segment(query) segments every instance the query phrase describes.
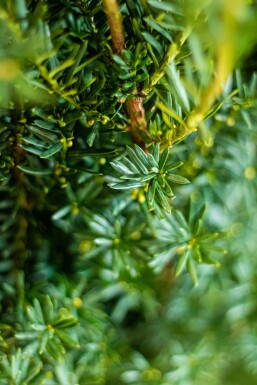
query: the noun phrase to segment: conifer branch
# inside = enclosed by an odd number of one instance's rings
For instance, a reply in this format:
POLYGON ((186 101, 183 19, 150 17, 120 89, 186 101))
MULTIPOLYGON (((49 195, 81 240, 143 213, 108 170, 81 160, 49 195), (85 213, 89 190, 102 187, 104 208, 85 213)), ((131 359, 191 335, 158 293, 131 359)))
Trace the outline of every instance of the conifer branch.
POLYGON ((181 125, 178 133, 169 143, 169 147, 183 140, 193 132, 197 131, 200 125, 205 119, 208 112, 213 105, 217 99, 222 93, 224 89, 225 84, 230 73, 226 73, 226 76, 223 76, 218 72, 213 78, 211 82, 203 91, 201 96, 199 105, 190 112, 188 116, 183 125, 181 125))
POLYGON ((40 73, 42 77, 47 83, 50 87, 52 92, 53 92, 64 99, 78 110, 82 110, 81 109, 79 105, 75 100, 75 99, 67 95, 66 96, 64 92, 62 92, 57 81, 49 76, 49 74, 45 66, 39 63, 35 63, 35 64, 40 72, 40 73))
MULTIPOLYGON (((144 147, 144 142, 139 132, 144 131, 148 135, 146 119, 145 118, 145 111, 143 106, 143 102, 144 98, 137 96, 137 90, 135 93, 135 98, 129 99, 125 102, 130 121, 130 125, 127 129, 131 134, 135 142, 142 147, 144 147)), ((125 39, 123 27, 122 22, 122 18, 119 10, 118 5, 116 0, 103 0, 104 7, 107 17, 110 28, 112 38, 112 42, 113 52, 118 55, 122 57, 122 51, 125 47, 125 39)))
POLYGON ((151 91, 154 85, 156 85, 165 74, 167 66, 174 60, 179 53, 189 34, 189 30, 181 32, 177 35, 177 36, 174 42, 171 43, 161 63, 159 68, 151 75, 149 83, 144 89, 144 92, 147 94, 151 91))

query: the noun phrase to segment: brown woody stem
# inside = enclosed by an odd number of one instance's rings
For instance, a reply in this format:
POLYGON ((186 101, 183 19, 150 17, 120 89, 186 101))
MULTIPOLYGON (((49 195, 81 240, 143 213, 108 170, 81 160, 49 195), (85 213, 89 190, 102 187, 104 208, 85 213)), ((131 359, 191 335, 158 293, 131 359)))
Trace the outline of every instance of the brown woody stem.
POLYGON ((144 148, 144 142, 140 134, 140 131, 143 131, 148 135, 146 119, 145 118, 145 111, 143 106, 143 102, 144 98, 142 97, 136 97, 133 99, 127 99, 126 102, 126 106, 130 120, 130 126, 128 130, 130 131, 135 141, 135 143, 144 148))
MULTIPOLYGON (((129 117, 130 123, 129 127, 127 129, 131 134, 135 142, 142 147, 144 147, 144 142, 140 134, 140 131, 147 133, 147 125, 145 117, 145 111, 143 106, 143 102, 144 98, 137 96, 137 92, 135 92, 135 98, 126 100, 126 106, 129 117)), ((125 47, 125 41, 124 32, 122 24, 122 19, 117 2, 116 0, 103 0, 104 7, 107 17, 110 28, 112 40, 112 44, 113 52, 118 55, 122 57, 122 51, 125 47)))
POLYGON ((122 23, 122 19, 118 5, 116 0, 103 0, 104 9, 106 13, 111 33, 113 50, 117 55, 121 56, 122 52, 122 51, 125 47, 125 43, 124 32, 122 23))

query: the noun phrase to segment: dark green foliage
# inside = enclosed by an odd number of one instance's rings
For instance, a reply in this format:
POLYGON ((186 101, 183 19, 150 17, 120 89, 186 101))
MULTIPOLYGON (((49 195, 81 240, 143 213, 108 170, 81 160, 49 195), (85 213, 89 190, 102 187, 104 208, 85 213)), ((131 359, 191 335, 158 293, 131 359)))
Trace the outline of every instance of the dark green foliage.
POLYGON ((257 134, 256 128, 257 78, 253 66, 257 14, 255 1, 162 0, 120 0, 119 4, 124 30, 125 46, 120 53, 113 50, 111 27, 102 1, 90 0, 13 0, 0 2, 0 308, 0 385, 112 385, 116 384, 155 385, 229 385, 256 384, 256 316, 256 277, 257 179, 256 168, 257 134))

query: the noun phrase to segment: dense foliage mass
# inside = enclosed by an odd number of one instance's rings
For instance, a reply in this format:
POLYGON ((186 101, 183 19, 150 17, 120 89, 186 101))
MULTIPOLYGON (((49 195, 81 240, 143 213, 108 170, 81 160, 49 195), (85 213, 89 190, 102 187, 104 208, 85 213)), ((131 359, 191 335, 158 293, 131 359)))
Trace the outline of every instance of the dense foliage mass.
POLYGON ((0 241, 0 385, 92 385, 97 384, 174 385, 255 385, 257 380, 256 281, 257 176, 256 168, 257 132, 257 78, 255 72, 256 17, 256 1, 236 0, 122 0, 118 2, 111 0, 1 0, 0 5, 0 241))

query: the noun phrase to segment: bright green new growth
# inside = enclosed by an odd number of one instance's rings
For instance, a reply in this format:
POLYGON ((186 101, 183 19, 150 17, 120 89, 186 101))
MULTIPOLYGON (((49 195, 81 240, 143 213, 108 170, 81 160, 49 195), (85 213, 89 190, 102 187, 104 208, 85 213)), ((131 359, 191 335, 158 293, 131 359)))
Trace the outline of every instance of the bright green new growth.
POLYGON ((245 385, 257 385, 256 331, 256 268, 257 188, 256 157, 257 149, 256 120, 257 116, 256 35, 257 10, 256 1, 236 0, 119 0, 12 0, 0 2, 0 308, 0 385, 245 385))

